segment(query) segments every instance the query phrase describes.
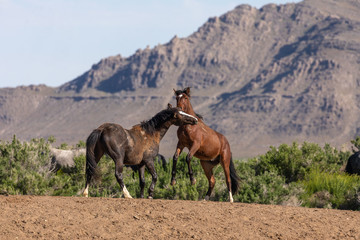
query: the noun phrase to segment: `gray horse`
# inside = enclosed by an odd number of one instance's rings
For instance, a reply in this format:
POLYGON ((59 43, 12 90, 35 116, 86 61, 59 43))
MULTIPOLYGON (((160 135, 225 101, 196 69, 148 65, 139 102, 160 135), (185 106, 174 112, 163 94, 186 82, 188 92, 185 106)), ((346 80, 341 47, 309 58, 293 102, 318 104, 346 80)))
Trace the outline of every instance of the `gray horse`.
POLYGON ((55 172, 56 172, 61 169, 65 172, 72 172, 72 170, 75 166, 74 158, 86 154, 86 149, 84 148, 69 150, 58 149, 51 146, 50 147, 50 157, 51 155, 50 171, 55 172))

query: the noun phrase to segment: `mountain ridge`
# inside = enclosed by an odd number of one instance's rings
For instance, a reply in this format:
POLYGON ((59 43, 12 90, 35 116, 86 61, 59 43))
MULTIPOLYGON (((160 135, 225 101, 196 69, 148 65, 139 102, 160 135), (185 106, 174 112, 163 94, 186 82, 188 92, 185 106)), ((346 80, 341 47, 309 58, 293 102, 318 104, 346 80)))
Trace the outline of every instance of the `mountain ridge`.
MULTIPOLYGON (((360 134, 359 120, 360 78, 360 18, 356 12, 360 12, 360 4, 356 1, 306 0, 302 2, 281 5, 269 4, 259 9, 246 5, 241 5, 218 17, 212 17, 187 38, 175 37, 165 44, 136 51, 133 55, 127 58, 117 55, 102 59, 79 77, 56 88, 41 86, 20 87, 12 89, 0 89, 0 139, 9 139, 14 133, 22 139, 54 135, 58 140, 73 143, 85 139, 92 129, 104 122, 117 122, 127 128, 151 117, 164 108, 168 102, 175 105, 172 88, 191 87, 193 107, 203 115, 207 124, 226 135, 229 140, 235 157, 254 156, 267 150, 269 146, 296 141, 312 141, 320 143, 329 143, 340 146, 360 134)), ((174 127, 162 142, 161 149, 169 158, 175 150, 176 138, 174 127)))

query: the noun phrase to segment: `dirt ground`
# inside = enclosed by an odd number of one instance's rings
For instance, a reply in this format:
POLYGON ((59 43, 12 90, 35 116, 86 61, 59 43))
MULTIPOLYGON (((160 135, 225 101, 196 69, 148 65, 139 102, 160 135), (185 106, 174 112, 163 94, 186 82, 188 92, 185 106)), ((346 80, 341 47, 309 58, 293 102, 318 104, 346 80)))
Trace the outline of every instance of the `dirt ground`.
POLYGON ((160 200, 69 197, 31 196, 0 196, 0 239, 360 239, 360 212, 350 211, 267 205, 219 202, 160 200))

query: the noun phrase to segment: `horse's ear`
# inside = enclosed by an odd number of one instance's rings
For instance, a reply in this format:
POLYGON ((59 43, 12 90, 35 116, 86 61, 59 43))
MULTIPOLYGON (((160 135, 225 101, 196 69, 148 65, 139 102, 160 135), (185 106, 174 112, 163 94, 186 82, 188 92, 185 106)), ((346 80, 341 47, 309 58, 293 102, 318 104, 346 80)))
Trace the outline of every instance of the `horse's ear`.
POLYGON ((172 106, 169 102, 168 105, 168 109, 172 108, 172 106))
POLYGON ((190 87, 188 87, 184 89, 184 91, 190 98, 190 87))
POLYGON ((184 93, 186 92, 183 90, 177 90, 173 89, 174 93, 176 97, 184 93))

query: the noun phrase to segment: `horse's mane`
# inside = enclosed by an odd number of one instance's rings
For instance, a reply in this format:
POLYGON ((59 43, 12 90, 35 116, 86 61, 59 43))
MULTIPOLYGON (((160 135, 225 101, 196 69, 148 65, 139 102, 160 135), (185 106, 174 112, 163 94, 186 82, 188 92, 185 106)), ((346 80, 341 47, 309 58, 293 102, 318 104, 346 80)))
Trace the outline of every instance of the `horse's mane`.
POLYGON ((204 120, 202 115, 198 113, 195 112, 195 114, 199 119, 204 120))
POLYGON ((158 113, 153 117, 149 120, 141 122, 140 125, 148 134, 153 134, 156 130, 158 128, 165 122, 169 120, 170 120, 174 113, 172 109, 165 109, 158 113))

